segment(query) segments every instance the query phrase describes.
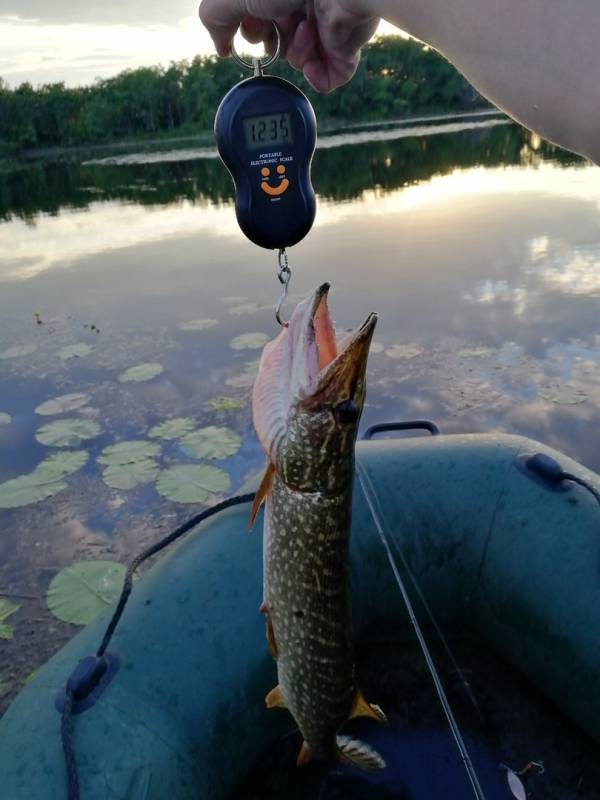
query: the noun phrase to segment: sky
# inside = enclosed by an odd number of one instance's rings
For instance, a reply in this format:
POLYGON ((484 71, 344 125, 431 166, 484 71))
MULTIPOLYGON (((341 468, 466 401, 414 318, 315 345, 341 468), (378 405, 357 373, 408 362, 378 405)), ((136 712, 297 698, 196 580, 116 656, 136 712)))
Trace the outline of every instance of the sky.
MULTIPOLYGON (((98 77, 109 77, 127 68, 161 63, 166 65, 171 61, 214 52, 210 37, 198 20, 196 0, 62 0, 0 0, 0 76, 12 87, 26 81, 36 84, 62 81, 71 86, 88 84, 98 77)), ((383 22, 380 32, 394 32, 393 28, 383 22)))

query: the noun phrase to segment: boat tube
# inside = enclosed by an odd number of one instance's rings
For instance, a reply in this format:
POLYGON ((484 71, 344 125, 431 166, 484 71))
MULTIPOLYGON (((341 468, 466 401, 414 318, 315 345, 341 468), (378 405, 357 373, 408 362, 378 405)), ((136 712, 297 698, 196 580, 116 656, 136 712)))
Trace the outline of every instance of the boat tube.
MULTIPOLYGON (((551 480, 552 460, 530 461, 531 454, 541 453, 559 463, 560 468, 600 491, 599 477, 567 457, 530 439, 507 435, 456 435, 358 443, 357 458, 392 546, 399 548, 441 627, 457 626, 513 664, 583 729, 600 742, 600 508, 591 493, 573 481, 551 480)), ((163 558, 137 583, 110 646, 116 672, 92 706, 73 717, 75 752, 84 800, 187 800, 227 798, 260 756, 284 730, 287 715, 266 711, 263 697, 276 683, 276 667, 268 652, 261 614, 262 544, 259 532, 247 533, 248 507, 243 505, 224 512, 198 528, 163 558)), ((109 616, 109 611, 78 634, 42 668, 17 697, 0 722, 1 795, 8 800, 41 800, 67 798, 67 779, 60 737, 61 718, 54 701, 80 659, 96 652, 109 616)), ((351 545, 352 586, 356 640, 363 643, 374 638, 406 639, 410 623, 360 482, 356 480, 351 545)))

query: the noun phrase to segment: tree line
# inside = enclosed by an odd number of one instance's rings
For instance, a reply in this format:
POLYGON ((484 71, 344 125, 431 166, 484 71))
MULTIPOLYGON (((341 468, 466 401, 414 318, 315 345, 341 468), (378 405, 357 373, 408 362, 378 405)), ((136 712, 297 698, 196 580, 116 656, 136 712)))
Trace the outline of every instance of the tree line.
MULTIPOLYGON (((221 59, 211 56, 199 56, 190 61, 172 62, 168 67, 156 66, 127 70, 112 78, 98 80, 91 86, 70 88, 61 83, 44 84, 34 88, 29 82, 12 89, 0 77, 0 154, 35 148, 97 144, 127 139, 185 135, 212 128, 215 111, 223 95, 245 75, 231 59, 221 59)), ((379 38, 366 46, 356 75, 350 83, 330 95, 322 96, 311 90, 302 77, 284 62, 279 62, 270 72, 293 81, 310 97, 321 126, 330 126, 350 121, 380 120, 405 116, 415 113, 464 110, 482 105, 484 101, 449 63, 434 51, 413 40, 389 36, 379 38)))

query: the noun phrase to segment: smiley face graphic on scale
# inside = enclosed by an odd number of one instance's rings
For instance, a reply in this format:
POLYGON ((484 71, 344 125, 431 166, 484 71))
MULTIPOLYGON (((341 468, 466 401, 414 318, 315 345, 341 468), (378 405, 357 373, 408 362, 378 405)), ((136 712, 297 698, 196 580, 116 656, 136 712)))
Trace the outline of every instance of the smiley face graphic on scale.
POLYGON ((290 182, 285 176, 286 168, 282 163, 276 166, 276 172, 280 179, 280 182, 278 186, 271 186, 269 182, 269 178, 271 171, 269 167, 263 167, 261 170, 261 174, 263 178, 260 185, 261 189, 268 195, 273 197, 282 195, 287 189, 290 182))

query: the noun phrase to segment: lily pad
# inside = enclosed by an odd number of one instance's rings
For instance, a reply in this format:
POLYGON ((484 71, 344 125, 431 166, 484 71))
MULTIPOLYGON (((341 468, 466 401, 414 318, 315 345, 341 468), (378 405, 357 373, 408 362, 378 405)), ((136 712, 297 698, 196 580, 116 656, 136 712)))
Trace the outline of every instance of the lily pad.
POLYGON ((0 412, 0 426, 7 425, 12 421, 12 418, 8 413, 0 412))
POLYGON ((182 438, 181 445, 184 452, 193 458, 219 459, 232 455, 238 451, 241 445, 241 439, 236 433, 225 427, 210 426, 194 431, 182 438))
POLYGON ((242 389, 249 388, 253 385, 258 369, 259 361, 258 360, 246 363, 245 367, 243 372, 237 375, 231 377, 226 380, 226 384, 234 388, 238 388, 242 389))
POLYGON ((0 639, 8 639, 12 638, 13 632, 12 626, 4 622, 8 617, 17 611, 20 607, 19 605, 15 605, 4 599, 0 599, 0 639))
POLYGON ((206 402, 206 406, 216 411, 223 411, 234 410, 242 408, 245 404, 244 400, 226 396, 218 396, 206 402))
POLYGON ((88 461, 89 453, 84 450, 77 450, 75 451, 66 451, 58 452, 48 457, 38 465, 32 474, 39 480, 40 484, 44 482, 51 483, 62 480, 65 477, 72 474, 81 468, 88 461))
POLYGON ((158 444, 144 440, 126 440, 105 448, 97 459, 99 463, 110 466, 115 465, 124 465, 131 464, 146 460, 152 459, 160 453, 160 447, 158 444))
POLYGON ((82 393, 71 393, 48 400, 41 404, 35 409, 35 413, 42 415, 56 415, 68 412, 73 411, 86 405, 90 399, 89 395, 82 393))
POLYGON ((263 347, 268 342, 269 338, 266 333, 255 332, 251 332, 234 337, 230 342, 230 347, 235 350, 254 349, 258 349, 263 347))
POLYGON ((556 383, 541 387, 539 393, 542 398, 549 402, 560 405, 573 405, 583 403, 588 399, 588 395, 581 389, 566 383, 556 383))
POLYGON ((38 429, 36 436, 37 441, 45 445, 63 447, 77 446, 81 441, 95 437, 99 435, 101 431, 100 425, 94 421, 77 418, 68 418, 57 420, 47 424, 38 429))
POLYGON ((238 316, 245 314, 254 313, 259 310, 260 306, 254 302, 248 302, 233 306, 228 309, 229 314, 238 316))
POLYGON ((495 353, 495 349, 485 346, 478 346, 480 347, 469 348, 465 348, 458 351, 458 356, 464 358, 488 358, 495 353))
POLYGON ((230 488, 230 482, 229 475, 223 470, 207 465, 180 465, 169 468, 161 472, 156 483, 156 489, 162 496, 176 502, 189 503, 205 503, 213 493, 225 491, 230 488))
POLYGON ((152 481, 157 477, 159 470, 157 463, 151 459, 146 459, 125 464, 113 464, 106 467, 102 474, 102 478, 105 483, 112 488, 126 490, 132 489, 142 484, 152 481))
POLYGON ((74 564, 60 571, 51 581, 46 598, 48 608, 53 615, 65 622, 80 625, 87 625, 101 612, 112 605, 120 595, 126 570, 124 565, 111 561, 83 561, 74 564))
POLYGON ((206 319, 200 319, 190 320, 179 324, 178 326, 181 331, 196 331, 209 329, 218 325, 220 320, 209 318, 206 319))
POLYGON ((118 376, 121 383, 132 382, 144 382, 150 380, 163 372, 163 368, 161 364, 152 362, 147 363, 141 363, 126 370, 118 376))
POLYGON ((152 438, 158 438, 167 440, 180 438, 193 430, 196 423, 192 418, 173 418, 155 426, 149 431, 148 435, 152 438))
POLYGON ((56 353, 61 360, 68 360, 75 358, 83 357, 88 355, 93 351, 93 347, 85 343, 78 343, 66 346, 56 353))
POLYGON ((393 345, 385 351, 386 355, 390 358, 395 359, 411 359, 419 355, 423 352, 423 348, 415 343, 408 343, 410 344, 403 345, 399 344, 393 345))
POLYGON ((21 357, 29 355, 37 350, 37 345, 33 344, 28 345, 24 345, 16 346, 12 347, 0 352, 0 359, 9 359, 21 357))
POLYGON ((67 484, 60 480, 48 481, 36 475, 35 472, 23 475, 0 484, 0 508, 8 509, 20 507, 44 500, 67 488, 67 484))

